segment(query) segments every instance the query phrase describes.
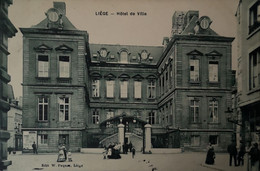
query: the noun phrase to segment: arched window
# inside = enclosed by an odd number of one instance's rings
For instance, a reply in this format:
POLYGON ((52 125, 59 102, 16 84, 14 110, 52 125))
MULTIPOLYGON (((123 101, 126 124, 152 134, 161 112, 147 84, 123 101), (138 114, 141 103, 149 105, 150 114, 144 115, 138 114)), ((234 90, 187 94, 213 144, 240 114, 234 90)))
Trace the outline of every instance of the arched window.
POLYGON ((128 55, 127 51, 121 51, 120 56, 120 62, 123 63, 128 63, 128 55))

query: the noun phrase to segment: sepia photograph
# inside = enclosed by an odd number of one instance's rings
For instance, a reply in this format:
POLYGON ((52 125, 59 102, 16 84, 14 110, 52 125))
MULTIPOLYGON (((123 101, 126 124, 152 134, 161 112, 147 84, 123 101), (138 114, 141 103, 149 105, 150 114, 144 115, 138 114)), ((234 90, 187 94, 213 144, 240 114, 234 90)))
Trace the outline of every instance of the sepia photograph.
POLYGON ((55 171, 213 171, 260 171, 260 164, 260 97, 260 0, 89 0, 0 0, 0 171, 28 171, 32 170, 55 171))

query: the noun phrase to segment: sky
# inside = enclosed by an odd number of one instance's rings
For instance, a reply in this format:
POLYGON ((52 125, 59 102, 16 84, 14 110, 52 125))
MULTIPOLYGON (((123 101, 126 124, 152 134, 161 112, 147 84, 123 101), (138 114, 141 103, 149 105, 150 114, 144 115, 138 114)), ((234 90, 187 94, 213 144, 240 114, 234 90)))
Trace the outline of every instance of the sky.
MULTIPOLYGON (((199 16, 208 16, 212 21, 211 28, 221 36, 232 37, 236 37, 236 19, 235 15, 239 0, 130 0, 55 0, 66 2, 66 15, 77 29, 89 32, 89 43, 104 44, 138 45, 157 46, 162 46, 163 37, 171 37, 172 16, 175 11, 199 10, 199 16), (116 15, 117 12, 128 12, 128 15, 124 16, 116 15), (100 11, 104 12, 108 12, 108 16, 104 15, 97 15, 100 11), (146 15, 138 15, 138 12, 146 13, 146 15), (136 15, 129 15, 132 11, 136 15), (110 14, 115 13, 115 16, 110 14)), ((9 8, 9 17, 11 21, 18 30, 15 37, 9 39, 9 45, 8 49, 10 53, 8 60, 8 72, 11 77, 10 83, 13 87, 15 97, 22 96, 22 81, 23 68, 22 64, 23 52, 23 48, 22 35, 19 28, 28 28, 37 24, 45 18, 45 13, 48 9, 53 7, 53 0, 13 0, 13 4, 9 8)), ((237 42, 235 38, 232 44, 232 68, 237 69, 237 42)))

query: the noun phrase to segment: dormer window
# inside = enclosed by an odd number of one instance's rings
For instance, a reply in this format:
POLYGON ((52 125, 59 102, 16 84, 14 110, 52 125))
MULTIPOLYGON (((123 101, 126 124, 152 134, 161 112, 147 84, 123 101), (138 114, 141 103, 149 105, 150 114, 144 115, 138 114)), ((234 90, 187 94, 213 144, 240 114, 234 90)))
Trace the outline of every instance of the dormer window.
POLYGON ((146 60, 148 56, 148 54, 146 50, 144 50, 143 52, 142 50, 141 56, 142 60, 146 60))
POLYGON ((123 63, 128 63, 128 55, 127 51, 121 51, 120 56, 120 62, 123 63))
POLYGON ((101 48, 99 52, 101 57, 107 57, 107 50, 104 48, 102 48, 102 50, 101 48))

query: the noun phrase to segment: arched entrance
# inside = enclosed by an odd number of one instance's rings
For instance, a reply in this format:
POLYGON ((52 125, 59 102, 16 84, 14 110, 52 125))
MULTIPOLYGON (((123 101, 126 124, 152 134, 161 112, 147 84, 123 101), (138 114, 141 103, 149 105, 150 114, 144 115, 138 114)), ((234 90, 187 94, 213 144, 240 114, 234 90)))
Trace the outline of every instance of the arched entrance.
POLYGON ((123 149, 123 145, 131 144, 136 147, 134 148, 138 151, 145 149, 145 126, 147 122, 141 119, 134 116, 127 115, 125 114, 121 114, 109 119, 105 120, 100 123, 100 127, 101 131, 104 135, 100 142, 103 146, 108 146, 110 142, 111 143, 120 143, 121 145, 121 149, 123 149))

